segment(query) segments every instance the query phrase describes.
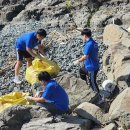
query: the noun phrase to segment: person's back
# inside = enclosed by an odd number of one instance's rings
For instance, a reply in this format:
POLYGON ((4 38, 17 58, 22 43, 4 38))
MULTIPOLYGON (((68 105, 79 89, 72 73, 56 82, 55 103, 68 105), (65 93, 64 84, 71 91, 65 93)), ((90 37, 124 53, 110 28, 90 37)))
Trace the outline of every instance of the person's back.
POLYGON ((25 33, 20 36, 16 41, 16 48, 22 50, 22 51, 26 51, 26 47, 30 48, 34 48, 35 46, 39 44, 38 41, 38 39, 36 37, 36 32, 27 32, 29 33, 25 33))
POLYGON ((98 92, 99 92, 99 89, 97 84, 96 81, 97 74, 99 70, 99 66, 98 53, 98 45, 92 38, 92 33, 90 29, 85 28, 81 33, 83 41, 84 45, 85 43, 83 50, 83 56, 79 59, 73 62, 75 66, 76 65, 79 64, 79 63, 84 61, 84 65, 80 70, 80 74, 81 78, 85 79, 87 84, 89 80, 89 84, 93 91, 98 92))
POLYGON ((57 108, 64 111, 66 111, 70 108, 68 108, 69 102, 68 96, 63 88, 54 80, 50 80, 50 82, 49 80, 45 87, 45 90, 42 96, 43 97, 48 100, 46 101, 49 102, 50 102, 54 104, 54 106, 55 104, 57 108))
POLYGON ((42 45, 41 44, 41 40, 47 36, 45 35, 47 35, 45 30, 44 29, 40 29, 36 32, 30 32, 22 34, 16 41, 15 44, 16 59, 17 61, 15 67, 15 75, 14 80, 13 78, 14 83, 19 84, 21 84, 22 81, 20 81, 19 76, 19 74, 20 68, 22 64, 23 58, 25 58, 27 62, 27 67, 31 66, 32 64, 32 62, 33 58, 38 56, 33 50, 37 45, 39 52, 43 55, 45 54, 43 48, 44 50, 44 46, 42 45))
POLYGON ((85 65, 85 67, 88 71, 92 71, 97 70, 99 69, 99 65, 98 52, 98 44, 91 38, 87 41, 86 42, 84 48, 84 53, 86 50, 89 54, 89 57, 84 61, 85 65))

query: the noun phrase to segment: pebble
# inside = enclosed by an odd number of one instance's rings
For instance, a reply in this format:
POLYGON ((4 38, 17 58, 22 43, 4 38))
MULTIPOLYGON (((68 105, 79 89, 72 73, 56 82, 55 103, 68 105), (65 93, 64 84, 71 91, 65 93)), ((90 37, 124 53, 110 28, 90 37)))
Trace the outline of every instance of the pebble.
MULTIPOLYGON (((66 41, 66 44, 59 44, 58 42, 54 42, 53 41, 52 46, 47 52, 47 57, 57 62, 61 68, 62 72, 59 74, 63 75, 63 74, 68 72, 78 77, 79 77, 79 70, 80 66, 74 66, 72 62, 82 56, 82 52, 83 44, 81 37, 80 36, 78 37, 72 37, 70 40, 66 41)), ((0 42, 1 40, 0 49, 0 56, 1 54, 0 61, 0 68, 2 68, 8 65, 8 57, 14 57, 14 63, 15 61, 15 53, 14 49, 15 41, 19 35, 20 36, 23 33, 30 31, 35 31, 40 28, 45 28, 48 32, 49 33, 50 31, 54 29, 52 28, 49 30, 47 30, 47 28, 42 25, 44 24, 39 21, 33 22, 35 21, 31 21, 26 23, 18 25, 12 25, 10 24, 4 27, 0 34, 0 42)), ((0 95, 1 95, 12 92, 13 91, 18 91, 29 92, 31 93, 32 92, 31 87, 31 85, 25 81, 25 73, 26 67, 27 66, 23 65, 20 72, 21 76, 20 78, 23 80, 21 86, 17 86, 12 82, 14 75, 14 66, 13 66, 4 74, 0 77, 0 95)), ((99 55, 101 65, 102 63, 102 57, 104 53, 104 52, 107 48, 102 42, 97 40, 99 47, 99 55)), ((97 79, 99 84, 101 85, 102 81, 107 78, 106 77, 102 70, 102 64, 101 66, 101 70, 99 71, 97 79)), ((57 28, 56 29, 54 28, 56 30, 60 32, 64 32, 63 31, 57 28)), ((98 35, 95 31, 94 34, 96 36, 98 35)))

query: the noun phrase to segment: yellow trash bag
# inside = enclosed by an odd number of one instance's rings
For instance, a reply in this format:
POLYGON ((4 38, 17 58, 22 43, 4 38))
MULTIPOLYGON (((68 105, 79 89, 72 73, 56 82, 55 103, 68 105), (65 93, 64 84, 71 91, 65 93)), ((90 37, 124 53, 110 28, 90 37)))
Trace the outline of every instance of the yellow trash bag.
POLYGON ((26 74, 25 79, 30 83, 33 85, 33 84, 38 82, 38 78, 37 77, 40 72, 45 71, 46 71, 53 77, 57 76, 60 70, 59 66, 54 62, 49 60, 45 58, 44 58, 41 60, 37 58, 35 58, 32 63, 32 67, 31 65, 30 67, 26 69, 26 74))
POLYGON ((1 112, 7 108, 12 106, 16 104, 29 105, 33 104, 32 103, 27 101, 24 97, 29 95, 29 93, 15 92, 11 92, 13 93, 7 94, 5 95, 0 97, 0 112, 1 112))

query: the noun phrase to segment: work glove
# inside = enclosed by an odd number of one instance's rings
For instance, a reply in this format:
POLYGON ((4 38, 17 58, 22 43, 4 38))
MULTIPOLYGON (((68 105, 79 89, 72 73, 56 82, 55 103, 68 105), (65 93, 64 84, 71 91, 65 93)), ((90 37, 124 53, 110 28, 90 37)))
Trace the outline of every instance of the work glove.
POLYGON ((44 92, 40 91, 37 91, 34 97, 41 97, 41 94, 44 92))
POLYGON ((78 65, 80 63, 79 60, 77 60, 73 62, 74 65, 78 65))
POLYGON ((28 101, 32 101, 32 96, 27 96, 24 98, 28 101))

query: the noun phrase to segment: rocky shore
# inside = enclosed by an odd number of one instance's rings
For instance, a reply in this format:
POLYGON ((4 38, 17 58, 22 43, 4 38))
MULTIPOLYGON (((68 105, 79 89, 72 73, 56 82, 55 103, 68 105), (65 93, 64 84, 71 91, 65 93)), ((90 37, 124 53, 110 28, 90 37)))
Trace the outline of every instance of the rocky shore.
MULTIPOLYGON (((73 113, 69 115, 63 115, 63 117, 58 117, 54 120, 50 114, 35 106, 25 106, 17 105, 10 108, 1 113, 0 120, 0 129, 3 130, 54 130, 69 130, 67 129, 76 130, 115 130, 121 127, 123 130, 130 129, 129 120, 130 122, 130 105, 129 101, 130 71, 129 67, 130 59, 130 49, 129 44, 130 40, 128 31, 127 30, 130 24, 130 14, 129 9, 130 5, 129 0, 110 0, 106 1, 102 0, 75 0, 77 1, 69 0, 24 0, 20 1, 16 0, 1 0, 0 3, 0 96, 4 95, 11 92, 16 91, 28 92, 32 95, 32 86, 25 81, 25 77, 26 65, 24 60, 20 73, 20 77, 23 81, 21 85, 17 85, 13 83, 14 73, 14 66, 16 61, 15 50, 15 41, 23 32, 36 31, 40 28, 43 28, 47 31, 48 35, 43 43, 50 42, 51 46, 46 54, 49 59, 57 62, 61 69, 61 71, 56 79, 66 90, 69 95, 70 103, 70 107, 73 113), (115 81, 117 85, 117 88, 112 96, 106 99, 103 103, 99 105, 98 102, 100 99, 86 84, 79 76, 79 68, 83 65, 75 66, 71 63, 82 55, 82 51, 83 43, 79 28, 90 27, 93 33, 93 38, 98 42, 100 63, 101 66, 98 75, 97 81, 100 88, 102 91, 102 82, 106 79, 110 79, 115 81)), ((36 88, 37 84, 33 87, 36 88)))

